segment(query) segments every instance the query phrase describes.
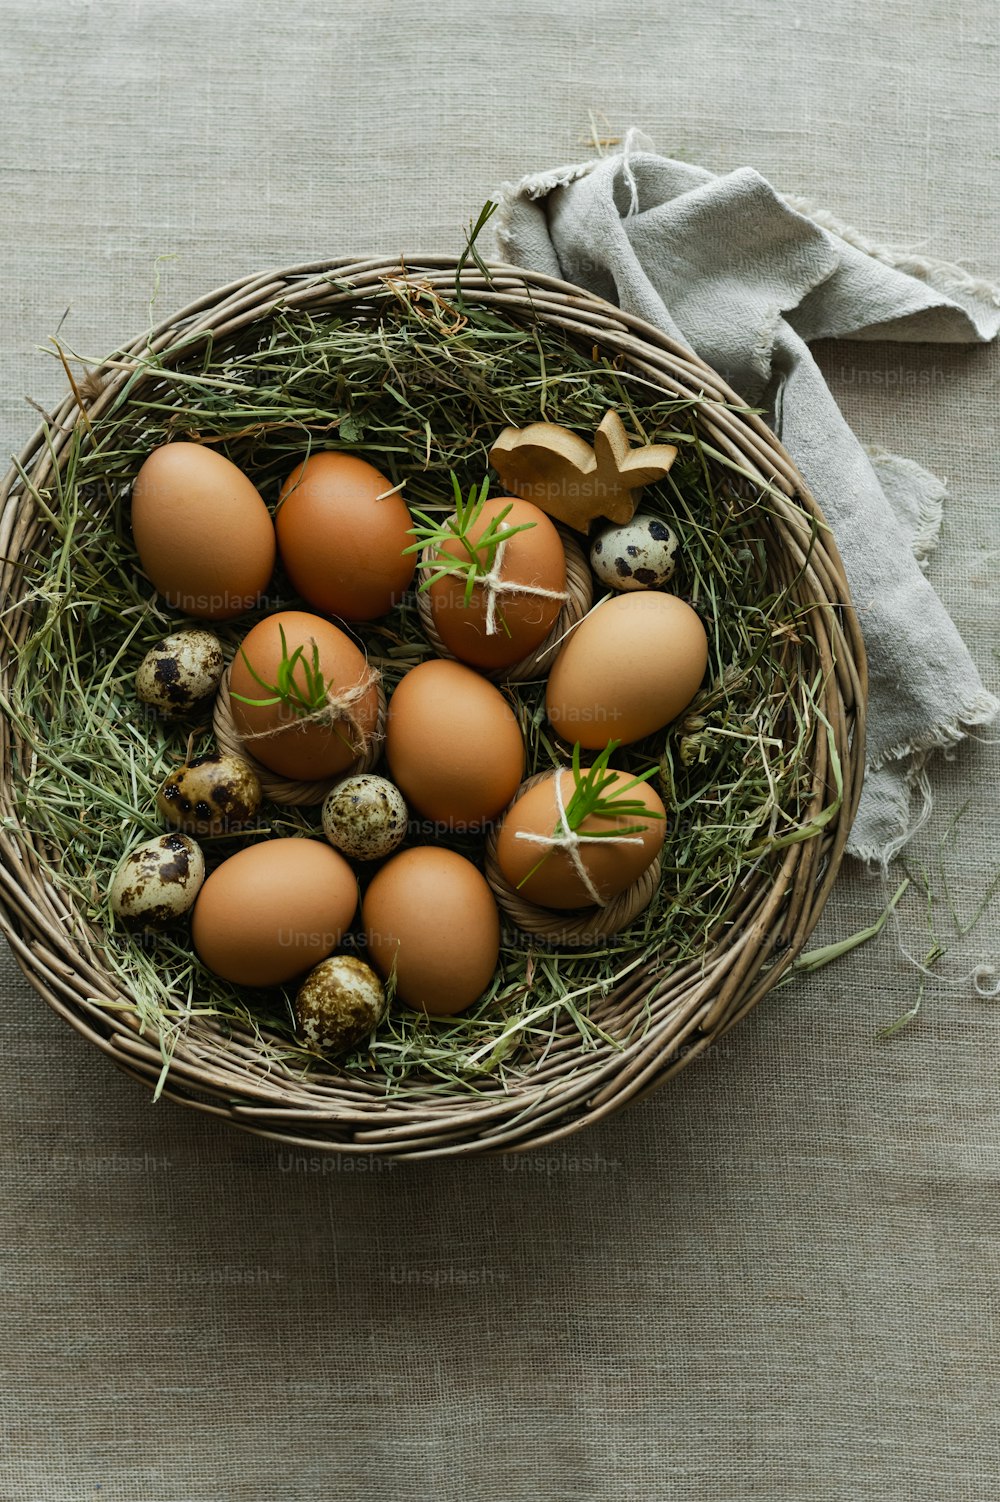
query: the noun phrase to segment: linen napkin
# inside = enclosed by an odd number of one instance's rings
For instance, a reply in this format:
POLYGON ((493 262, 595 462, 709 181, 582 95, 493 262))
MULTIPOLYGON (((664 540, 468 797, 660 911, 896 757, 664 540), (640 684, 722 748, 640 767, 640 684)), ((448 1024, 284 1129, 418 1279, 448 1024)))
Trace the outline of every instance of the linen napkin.
POLYGON ((763 408, 826 516, 841 551, 870 662, 867 766, 861 803, 847 849, 863 860, 886 866, 928 814, 933 799, 924 764, 932 750, 956 744, 968 729, 993 720, 1000 704, 985 688, 957 629, 922 571, 936 534, 946 487, 915 462, 864 448, 845 422, 807 346, 818 338, 887 339, 936 343, 989 341, 1000 331, 1000 291, 955 266, 885 250, 806 202, 780 193, 748 166, 722 175, 653 153, 647 139, 632 129, 621 153, 531 175, 500 190, 497 240, 504 260, 575 283, 643 318, 703 357, 748 404, 763 408))

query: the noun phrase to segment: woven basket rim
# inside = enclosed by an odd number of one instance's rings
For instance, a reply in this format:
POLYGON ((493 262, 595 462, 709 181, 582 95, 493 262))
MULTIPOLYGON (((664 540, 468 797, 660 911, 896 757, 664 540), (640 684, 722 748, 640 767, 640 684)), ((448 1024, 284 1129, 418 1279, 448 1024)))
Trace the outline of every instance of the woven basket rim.
MULTIPOLYGON (((215 343, 288 307, 332 308, 390 294, 390 285, 453 289, 458 279, 465 298, 517 317, 539 317, 572 335, 614 349, 662 390, 692 398, 700 425, 721 450, 773 488, 786 544, 810 584, 829 715, 843 769, 842 803, 821 836, 789 846, 771 880, 738 898, 736 937, 657 979, 644 995, 652 1019, 645 1031, 618 1051, 597 1049, 589 1067, 566 1074, 557 1050, 521 1085, 484 1091, 483 1097, 436 1097, 419 1085, 403 1099, 385 1099, 374 1083, 311 1079, 307 1090, 295 1072, 275 1061, 262 1060, 249 1032, 235 1023, 220 1047, 193 1033, 179 1045, 161 1095, 293 1148, 414 1158, 536 1148, 560 1139, 659 1086, 739 1021, 780 978, 816 923, 839 867, 861 790, 867 684, 865 650, 838 549, 806 484, 782 445, 758 415, 717 406, 741 400, 709 366, 650 324, 565 281, 495 261, 482 272, 445 254, 416 254, 397 259, 344 257, 310 261, 238 279, 199 297, 103 361, 107 384, 85 411, 92 420, 143 367, 144 359, 173 345, 182 333, 188 353, 210 334, 215 343)), ((65 896, 50 880, 26 830, 0 829, 0 926, 22 971, 49 1006, 123 1070, 151 1087, 160 1077, 163 1062, 155 1040, 141 1036, 135 1015, 103 1008, 93 998, 114 999, 118 990, 95 954, 69 933, 72 917, 65 896)), ((58 459, 81 410, 72 391, 22 448, 0 488, 0 590, 16 601, 18 558, 38 525, 18 471, 36 475, 58 459)), ((13 749, 10 720, 0 715, 3 808, 9 815, 13 749)), ((610 1015, 623 1015, 639 984, 631 980, 616 994, 610 1015)), ((21 611, 8 638, 15 650, 25 625, 21 611)), ((0 667, 6 688, 10 647, 0 667)))

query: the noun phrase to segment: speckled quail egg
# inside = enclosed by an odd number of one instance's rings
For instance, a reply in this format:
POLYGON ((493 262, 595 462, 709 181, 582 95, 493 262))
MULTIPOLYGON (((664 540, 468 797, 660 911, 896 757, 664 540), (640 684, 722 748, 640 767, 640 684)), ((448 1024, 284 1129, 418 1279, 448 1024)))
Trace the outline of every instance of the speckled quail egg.
POLYGON ((337 955, 320 963, 307 976, 295 997, 295 1014, 300 1033, 307 1043, 323 1052, 342 1052, 356 1045, 370 1034, 385 1014, 387 1003, 385 992, 375 972, 363 961, 351 955, 337 955))
POLYGON ((628 591, 664 588, 674 574, 679 543, 678 537, 665 521, 649 513, 637 513, 627 524, 603 528, 593 542, 590 554, 592 568, 601 582, 618 591, 628 591))
POLYGON ((213 835, 244 825, 254 818, 262 801, 261 784, 253 768, 241 758, 225 753, 218 753, 194 758, 170 774, 157 792, 157 809, 168 822, 191 833, 213 835))
POLYGON ((200 847, 185 834, 171 833, 159 836, 139 845, 127 854, 114 875, 110 891, 111 908, 116 917, 128 927, 162 927, 181 917, 192 907, 205 878, 205 861, 200 847))
POLYGON ((322 807, 322 821, 324 833, 329 843, 349 858, 363 861, 383 859, 396 850, 406 837, 408 822, 407 805, 398 787, 386 778, 371 774, 358 774, 342 780, 329 793, 322 807))
POLYGON ((222 645, 212 633, 200 628, 172 633, 156 644, 146 655, 136 672, 136 693, 140 701, 156 709, 167 718, 181 718, 201 708, 217 691, 225 666, 222 645))

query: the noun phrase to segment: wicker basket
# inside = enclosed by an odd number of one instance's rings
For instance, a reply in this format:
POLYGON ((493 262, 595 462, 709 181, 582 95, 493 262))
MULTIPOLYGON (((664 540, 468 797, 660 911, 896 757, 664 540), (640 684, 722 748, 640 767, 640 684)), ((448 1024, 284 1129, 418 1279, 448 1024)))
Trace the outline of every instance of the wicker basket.
MULTIPOLYGON (((709 442, 787 499, 770 501, 776 555, 810 621, 824 683, 822 706, 843 772, 843 797, 836 808, 826 736, 815 738, 810 812, 831 811, 821 835, 790 845, 742 886, 708 951, 671 971, 637 967, 600 1007, 600 1026, 612 1034, 617 1023, 642 1013, 647 1020, 623 1049, 601 1044, 581 1058, 571 1022, 532 1073, 517 1082, 481 1082, 477 1094, 437 1094, 416 1080, 408 1093, 386 1100, 377 1081, 347 1077, 334 1066, 307 1074, 262 1057, 250 1032, 194 1017, 176 1049, 162 1094, 263 1136, 304 1148, 413 1157, 533 1148, 560 1138, 652 1090, 708 1047, 756 1004, 796 957, 817 920, 836 875, 859 795, 863 768, 865 658, 841 562, 827 530, 815 531, 816 506, 786 453, 761 419, 712 404, 739 401, 714 372, 652 327, 561 281, 496 264, 488 276, 470 266, 461 272, 464 297, 515 318, 530 314, 631 365, 665 394, 694 399, 699 429, 709 442)), ((152 1087, 162 1074, 157 1039, 142 1035, 130 1002, 104 967, 99 943, 50 876, 44 853, 14 815, 10 781, 22 772, 24 752, 1 717, 3 778, 0 868, 5 933, 26 976, 52 1008, 124 1070, 152 1087)), ((453 295, 457 268, 452 258, 428 256, 407 263, 344 259, 300 265, 230 284, 192 304, 118 354, 108 383, 88 409, 92 419, 114 400, 150 351, 165 351, 184 335, 184 359, 198 360, 209 342, 217 354, 233 333, 288 307, 320 312, 387 295, 386 278, 397 288, 409 278, 453 295)), ((0 544, 6 647, 1 692, 10 692, 10 655, 31 629, 17 560, 44 529, 16 467, 0 488, 0 544)), ((46 430, 39 430, 18 457, 18 465, 40 489, 60 462, 82 408, 68 396, 46 430)))

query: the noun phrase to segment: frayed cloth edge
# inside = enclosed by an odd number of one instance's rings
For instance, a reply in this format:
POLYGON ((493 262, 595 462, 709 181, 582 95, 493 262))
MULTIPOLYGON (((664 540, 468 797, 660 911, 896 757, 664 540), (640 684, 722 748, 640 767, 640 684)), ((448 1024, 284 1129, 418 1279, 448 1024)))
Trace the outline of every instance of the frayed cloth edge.
POLYGON ((1000 713, 1000 701, 986 690, 975 696, 953 720, 934 726, 917 740, 888 748, 877 757, 867 761, 868 769, 872 771, 882 770, 894 763, 924 757, 936 750, 950 749, 962 741, 970 729, 991 723, 1000 713))
POLYGON ((852 845, 849 837, 846 845, 847 853, 871 865, 877 865, 885 873, 891 863, 900 852, 930 819, 934 806, 933 790, 922 759, 919 764, 910 770, 905 779, 908 798, 905 818, 900 833, 880 845, 852 845), (911 816, 909 810, 909 796, 915 786, 922 795, 922 803, 918 814, 911 816))
POLYGON ((879 244, 809 198, 791 194, 782 194, 784 201, 792 208, 870 257, 926 283, 945 294, 962 294, 976 299, 991 308, 1000 309, 1000 285, 973 275, 957 264, 936 258, 915 255, 911 252, 879 244))
POLYGON ((555 189, 566 186, 591 172, 597 161, 589 162, 527 175, 516 182, 506 181, 501 183, 496 197, 497 209, 494 222, 497 246, 502 256, 507 257, 511 242, 511 218, 517 204, 525 199, 533 203, 555 189))
POLYGON ((950 749, 965 739, 969 728, 991 723, 1000 713, 1000 701, 985 691, 975 697, 955 721, 935 727, 918 742, 890 749, 878 759, 867 763, 866 771, 878 771, 894 765, 907 798, 907 806, 902 820, 903 826, 898 834, 880 844, 856 844, 849 834, 846 844, 846 854, 886 873, 894 859, 928 821, 934 809, 933 790, 926 769, 926 762, 933 751, 950 749), (915 789, 923 796, 920 810, 914 815, 910 815, 908 801, 915 789))
MULTIPOLYGON (((516 182, 505 181, 501 183, 497 196, 496 231, 497 243, 504 251, 510 244, 510 220, 514 206, 520 199, 535 202, 556 190, 568 186, 593 172, 609 156, 600 156, 577 163, 527 174, 516 182)), ((607 154, 612 158, 619 159, 631 194, 631 214, 637 209, 637 188, 631 168, 631 154, 635 151, 652 151, 653 143, 638 127, 630 126, 619 151, 607 154)))
POLYGON ((944 502, 947 498, 947 489, 942 485, 936 493, 924 495, 921 499, 918 511, 917 528, 912 544, 912 551, 921 568, 926 572, 932 554, 938 543, 943 519, 944 502))
POLYGON ((524 196, 533 202, 558 188, 568 186, 573 182, 589 174, 602 159, 594 158, 583 162, 527 174, 515 182, 505 181, 500 184, 499 194, 502 202, 509 203, 524 196))
MULTIPOLYGON (((923 470, 924 474, 934 481, 936 488, 921 495, 917 515, 916 529, 911 544, 911 550, 922 570, 927 571, 930 557, 937 545, 943 520, 944 504, 948 497, 947 484, 929 471, 923 470)), ((875 445, 864 445, 864 451, 871 461, 877 477, 881 468, 893 468, 899 465, 905 470, 912 466, 913 462, 875 445)))

